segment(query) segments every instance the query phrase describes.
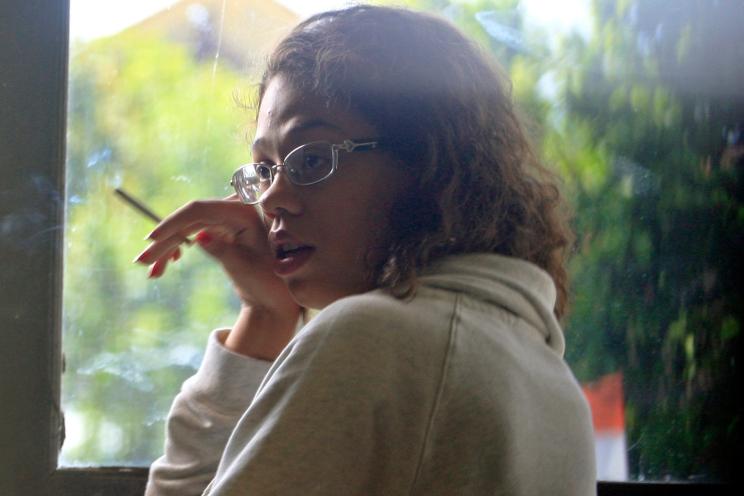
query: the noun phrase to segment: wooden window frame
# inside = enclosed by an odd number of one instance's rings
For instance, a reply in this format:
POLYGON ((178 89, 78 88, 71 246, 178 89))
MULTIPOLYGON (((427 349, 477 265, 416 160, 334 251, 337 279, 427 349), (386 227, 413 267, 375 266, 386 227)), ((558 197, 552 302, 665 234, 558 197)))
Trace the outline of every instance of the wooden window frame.
MULTIPOLYGON (((63 421, 59 409, 62 366, 61 339, 61 289, 64 200, 69 0, 4 0, 0 4, 0 261, 0 392, 3 404, 0 414, 0 494, 7 495, 142 495, 147 477, 147 468, 126 468, 116 467, 57 469, 58 451, 63 435, 63 421)), ((598 482, 598 493, 602 496, 629 495, 708 495, 731 494, 733 488, 728 485, 681 483, 598 482)))

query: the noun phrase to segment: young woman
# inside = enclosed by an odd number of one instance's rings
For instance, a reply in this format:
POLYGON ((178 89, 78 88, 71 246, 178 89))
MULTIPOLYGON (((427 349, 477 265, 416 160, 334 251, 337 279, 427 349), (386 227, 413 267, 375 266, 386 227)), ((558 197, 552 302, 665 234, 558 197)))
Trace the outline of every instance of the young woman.
POLYGON ((557 318, 565 311, 567 288, 564 260, 570 237, 562 220, 559 193, 534 157, 514 111, 506 82, 475 46, 447 22, 427 15, 391 8, 360 6, 318 15, 300 23, 272 53, 261 83, 252 164, 242 166, 233 177, 236 199, 192 202, 165 219, 151 234, 152 243, 137 260, 151 266, 151 277, 162 275, 184 237, 197 232, 198 243, 221 263, 244 304, 234 327, 212 333, 201 368, 182 388, 169 415, 165 455, 153 464, 146 494, 247 494, 390 495, 521 494, 582 495, 595 493, 594 453, 589 411, 574 377, 563 360, 564 340, 557 318), (303 307, 322 310, 299 330, 303 307))

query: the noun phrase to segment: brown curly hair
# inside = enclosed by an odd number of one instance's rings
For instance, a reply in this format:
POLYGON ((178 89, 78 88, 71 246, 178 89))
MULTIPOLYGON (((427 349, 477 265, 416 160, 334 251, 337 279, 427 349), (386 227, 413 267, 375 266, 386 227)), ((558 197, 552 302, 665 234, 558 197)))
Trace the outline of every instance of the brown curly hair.
POLYGON ((489 251, 530 261, 551 274, 557 289, 556 316, 563 317, 567 306, 568 281, 565 266, 572 235, 566 223, 564 206, 554 178, 538 161, 512 104, 510 83, 496 64, 449 22, 427 14, 395 8, 362 5, 315 15, 300 23, 271 53, 259 87, 259 103, 271 78, 280 74, 295 87, 326 99, 329 105, 342 105, 360 114, 382 133, 386 149, 412 172, 414 186, 393 206, 388 258, 371 268, 371 277, 378 287, 388 288, 400 296, 414 291, 417 274, 443 255, 489 251))

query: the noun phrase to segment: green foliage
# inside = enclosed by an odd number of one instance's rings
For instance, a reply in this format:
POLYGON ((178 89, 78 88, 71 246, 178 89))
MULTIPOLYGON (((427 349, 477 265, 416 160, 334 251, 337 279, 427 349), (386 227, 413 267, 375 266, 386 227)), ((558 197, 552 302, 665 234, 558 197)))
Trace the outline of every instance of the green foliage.
POLYGON ((561 175, 566 196, 572 200, 577 243, 571 264, 574 292, 572 312, 566 326, 568 345, 567 359, 580 380, 589 381, 612 371, 624 371, 630 468, 632 478, 731 479, 735 476, 732 455, 740 440, 741 406, 734 392, 740 387, 738 357, 743 307, 737 282, 742 278, 740 255, 743 251, 742 145, 728 145, 721 136, 744 123, 744 97, 739 87, 744 78, 742 57, 744 8, 718 3, 658 0, 594 0, 594 32, 589 40, 570 33, 553 46, 546 46, 541 32, 525 23, 515 2, 462 1, 425 3, 444 13, 493 53, 511 76, 517 101, 533 122, 544 123, 536 134, 546 163, 561 175), (544 96, 538 83, 547 73, 555 95, 544 96), (520 33, 517 43, 500 35, 507 27, 520 33), (498 29, 489 31, 488 20, 498 23, 498 29))
MULTIPOLYGON (((675 2, 675 17, 668 18, 668 2, 596 1, 596 34, 589 42, 574 36, 566 41, 559 79, 564 81, 564 119, 544 149, 549 160, 556 161, 574 197, 578 238, 577 255, 572 264, 576 294, 573 315, 568 323, 569 361, 583 381, 613 369, 623 369, 629 414, 627 421, 632 476, 643 478, 686 478, 731 479, 735 476, 732 456, 740 438, 741 409, 735 394, 740 373, 735 357, 740 344, 737 330, 743 317, 739 289, 743 224, 732 214, 743 206, 741 153, 721 137, 744 121, 741 96, 722 95, 703 86, 692 93, 676 75, 704 69, 719 36, 729 45, 742 46, 741 24, 726 22, 711 34, 712 20, 734 14, 729 7, 705 8, 697 1, 675 2), (602 150, 595 163, 605 172, 599 187, 587 188, 583 164, 564 160, 566 152, 555 153, 562 141, 578 128, 591 148, 602 150), (663 24, 667 37, 655 35, 663 24)), ((726 61, 741 70, 741 58, 726 61)))
POLYGON ((84 425, 82 437, 72 433, 77 444, 64 448, 63 463, 148 464, 162 451, 165 414, 182 381, 196 370, 209 329, 231 323, 237 304, 218 267, 197 248, 186 248, 181 261, 171 267, 166 277, 156 282, 147 280, 146 271, 130 262, 145 246, 144 237, 153 226, 111 194, 120 185, 164 215, 191 199, 229 195, 227 184, 232 170, 246 160, 244 136, 252 119, 233 103, 233 95, 245 84, 232 72, 194 61, 183 47, 131 33, 74 48, 71 65, 68 155, 68 198, 64 290, 64 350, 68 369, 62 381, 67 416, 84 425))

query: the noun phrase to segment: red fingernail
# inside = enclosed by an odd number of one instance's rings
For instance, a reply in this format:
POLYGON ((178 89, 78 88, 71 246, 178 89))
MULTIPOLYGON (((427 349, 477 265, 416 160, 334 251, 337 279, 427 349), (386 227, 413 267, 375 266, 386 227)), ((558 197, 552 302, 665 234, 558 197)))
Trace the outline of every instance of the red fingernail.
POLYGON ((139 254, 133 261, 133 263, 141 263, 143 260, 148 254, 148 250, 145 250, 139 254))
POLYGON ((162 275, 163 268, 161 265, 157 264, 153 264, 149 272, 148 278, 156 278, 162 275))
POLYGON ((210 244, 213 239, 211 235, 207 232, 205 231, 201 231, 196 235, 195 239, 199 244, 204 246, 210 244))

